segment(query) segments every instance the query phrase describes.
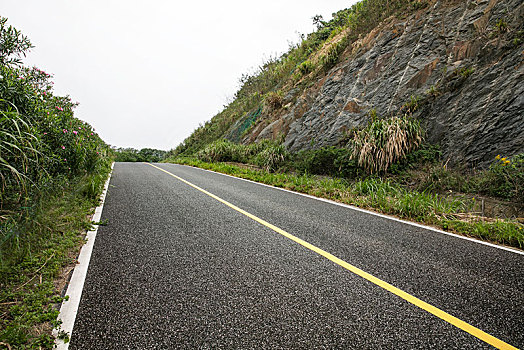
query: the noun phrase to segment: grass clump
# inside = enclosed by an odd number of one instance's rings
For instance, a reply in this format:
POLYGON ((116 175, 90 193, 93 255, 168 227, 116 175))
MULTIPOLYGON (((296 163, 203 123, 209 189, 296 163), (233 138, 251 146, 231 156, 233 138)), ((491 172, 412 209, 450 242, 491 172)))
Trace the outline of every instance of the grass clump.
POLYGON ((264 168, 266 171, 271 172, 275 171, 284 164, 287 159, 289 158, 289 154, 286 149, 282 144, 273 144, 266 147, 257 154, 255 158, 255 164, 256 164, 264 168))
POLYGON ((275 141, 265 140, 259 143, 255 143, 248 145, 236 144, 230 141, 221 139, 210 144, 197 153, 197 158, 202 161, 207 162, 236 162, 257 165, 269 171, 275 171, 288 160, 289 154, 283 145, 275 141))
POLYGON ((383 119, 377 118, 376 114, 372 113, 370 123, 363 129, 355 132, 352 142, 354 157, 358 160, 358 164, 372 173, 387 171, 390 165, 398 161, 411 151, 420 145, 423 139, 423 131, 418 121, 405 116, 401 117, 392 117, 383 119))
POLYGON ((206 146, 205 148, 198 152, 197 156, 200 160, 210 162, 226 162, 230 161, 235 162, 244 162, 248 153, 243 150, 241 145, 236 144, 230 141, 221 139, 223 140, 218 140, 206 146))

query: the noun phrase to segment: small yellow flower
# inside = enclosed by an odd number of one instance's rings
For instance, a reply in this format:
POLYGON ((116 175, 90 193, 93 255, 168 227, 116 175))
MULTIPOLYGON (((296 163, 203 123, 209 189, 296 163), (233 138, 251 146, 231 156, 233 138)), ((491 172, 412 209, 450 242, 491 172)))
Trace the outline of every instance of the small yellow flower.
POLYGON ((497 160, 501 158, 500 154, 499 156, 498 154, 495 158, 496 160, 497 158, 497 160))
POLYGON ((506 161, 506 157, 504 157, 499 160, 503 161, 506 161))
POLYGON ((505 163, 508 164, 510 163, 510 160, 506 160, 505 163))

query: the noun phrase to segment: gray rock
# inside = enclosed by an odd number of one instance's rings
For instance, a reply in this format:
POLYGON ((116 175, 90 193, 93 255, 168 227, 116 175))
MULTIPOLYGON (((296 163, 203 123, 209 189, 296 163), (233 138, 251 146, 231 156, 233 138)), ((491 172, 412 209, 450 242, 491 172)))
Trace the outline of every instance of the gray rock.
POLYGON ((425 126, 428 141, 440 144, 444 155, 450 162, 487 166, 497 154, 508 156, 524 152, 524 38, 518 32, 524 30, 524 5, 521 0, 470 1, 439 1, 404 20, 388 19, 365 39, 368 45, 350 47, 343 56, 350 58, 339 63, 315 84, 298 97, 299 91, 293 90, 285 97, 286 101, 295 101, 284 117, 271 123, 258 135, 257 140, 274 136, 276 130, 285 134, 285 145, 293 151, 337 144, 347 130, 366 124, 370 110, 375 109, 380 116, 397 114, 402 105, 410 100, 410 96, 419 96, 424 103, 415 115, 425 126), (496 23, 501 19, 509 25, 507 33, 498 33, 496 23), (433 87, 438 93, 436 97, 425 93, 433 87), (519 35, 521 40, 512 40, 519 35))

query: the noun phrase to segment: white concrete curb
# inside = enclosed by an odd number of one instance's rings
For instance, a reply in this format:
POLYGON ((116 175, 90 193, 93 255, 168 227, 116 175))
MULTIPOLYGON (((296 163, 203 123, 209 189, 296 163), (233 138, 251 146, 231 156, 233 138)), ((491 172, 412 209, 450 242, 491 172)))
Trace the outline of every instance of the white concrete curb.
MULTIPOLYGON (((58 338, 59 332, 66 332, 71 337, 81 297, 86 276, 98 228, 98 225, 94 225, 94 229, 86 233, 86 243, 81 249, 78 259, 78 263, 75 267, 67 289, 66 295, 69 299, 62 302, 58 319, 62 323, 59 329, 54 328, 53 333, 55 340, 56 349, 65 350, 69 349, 69 344, 58 338)), ((105 184, 104 189, 100 198, 100 204, 95 210, 92 221, 99 222, 100 220, 114 165, 114 162, 111 167, 111 171, 105 184)))

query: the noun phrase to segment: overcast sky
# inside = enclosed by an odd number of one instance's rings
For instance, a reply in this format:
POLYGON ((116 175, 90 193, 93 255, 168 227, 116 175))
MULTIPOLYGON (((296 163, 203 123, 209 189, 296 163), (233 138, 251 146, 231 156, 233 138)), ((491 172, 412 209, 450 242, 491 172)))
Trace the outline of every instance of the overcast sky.
POLYGON ((26 65, 39 67, 54 76, 56 95, 69 95, 80 104, 76 111, 76 117, 89 122, 106 142, 117 147, 172 149, 189 136, 194 129, 223 109, 238 88, 238 80, 243 73, 250 72, 267 58, 287 51, 290 42, 297 43, 300 34, 313 32, 312 17, 318 13, 329 20, 332 13, 350 6, 355 0, 294 0, 236 1, 232 0, 212 1, 169 1, 153 0, 145 1, 103 0, 1 0, 0 15, 8 18, 8 22, 27 35, 35 46, 24 61, 26 65))

